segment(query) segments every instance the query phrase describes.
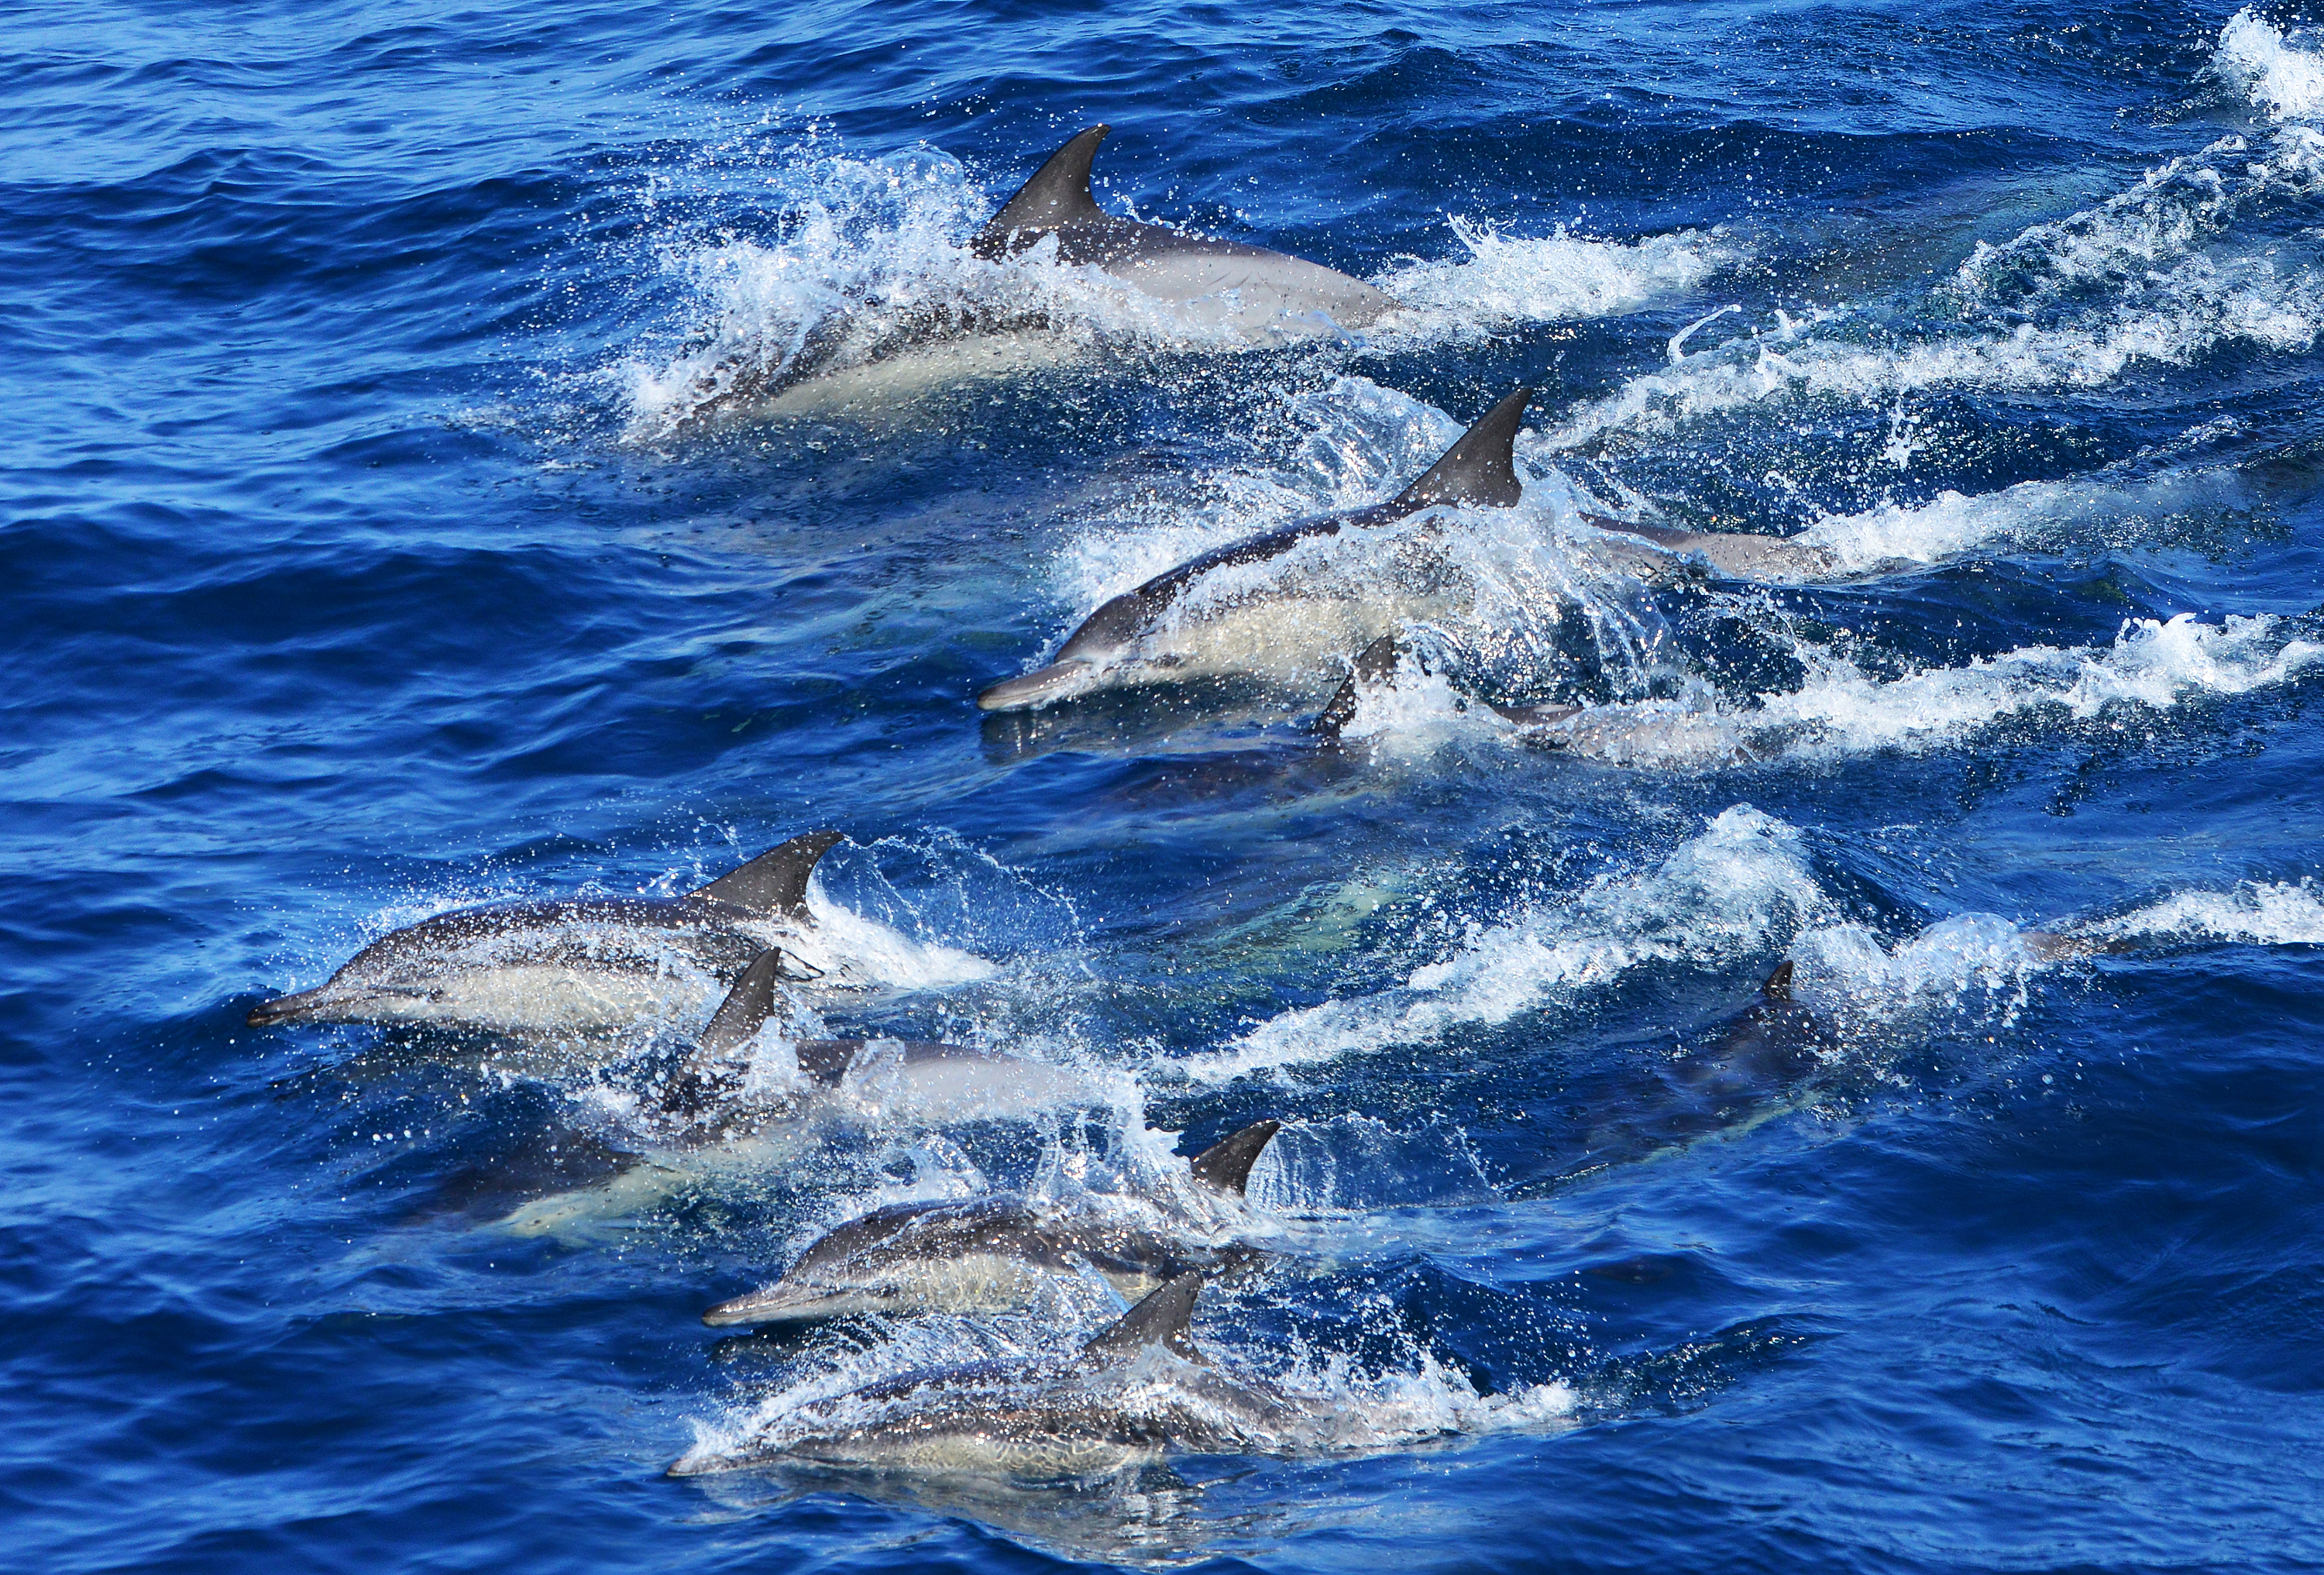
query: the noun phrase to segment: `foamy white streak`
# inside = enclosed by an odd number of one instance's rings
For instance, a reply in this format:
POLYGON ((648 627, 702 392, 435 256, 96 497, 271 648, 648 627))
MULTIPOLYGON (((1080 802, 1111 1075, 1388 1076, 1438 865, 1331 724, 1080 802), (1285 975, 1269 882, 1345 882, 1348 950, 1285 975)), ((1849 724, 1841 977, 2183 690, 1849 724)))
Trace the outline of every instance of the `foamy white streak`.
POLYGON ((2208 936, 2235 942, 2264 944, 2324 944, 2324 896, 2310 880, 2295 883, 2245 883, 2227 892, 2190 892, 2175 894, 2126 915, 2085 927, 2081 934, 2113 938, 2141 936, 2208 936))
POLYGON ((1574 320, 1624 313, 1695 288, 1741 256, 1712 235, 1691 230, 1626 243, 1577 237, 1562 226, 1546 238, 1507 236, 1483 223, 1452 215, 1449 222, 1469 256, 1460 260, 1408 262, 1377 276, 1374 281, 1421 320, 1397 319, 1390 332, 1460 331, 1482 333, 1512 322, 1574 320))
POLYGON ((2128 619, 2110 647, 2031 647, 1892 681, 1878 681, 1842 659, 1819 655, 1801 690, 1766 696, 1758 711, 1693 710, 1674 704, 1597 708, 1546 732, 1576 751, 1628 764, 1703 765, 1746 758, 1849 756, 1888 749, 1916 751, 1947 744, 2006 718, 2054 708, 2085 722, 2115 703, 2165 711, 2189 696, 2239 694, 2288 681, 2315 665, 2324 647, 2287 634, 2284 621, 2271 615, 2229 616, 2221 626, 2198 623, 2190 613, 2163 621, 2128 619))
POLYGON ((2160 303, 2143 309, 2122 308, 2096 324, 2039 327, 1882 347, 1818 339, 1746 341, 1694 355, 1668 371, 1642 374, 1604 401, 1580 409, 1546 440, 1553 448, 1575 447, 1611 428, 1669 429, 1686 420, 1780 400, 1826 397, 1879 404, 1907 391, 1946 386, 2009 389, 2096 388, 2110 383, 2134 364, 2183 366, 2229 343, 2289 352, 2310 349, 2324 321, 2324 282, 2309 268, 2281 278, 2273 261, 2264 257, 2215 261, 2200 256, 2188 259, 2153 292, 2160 303))

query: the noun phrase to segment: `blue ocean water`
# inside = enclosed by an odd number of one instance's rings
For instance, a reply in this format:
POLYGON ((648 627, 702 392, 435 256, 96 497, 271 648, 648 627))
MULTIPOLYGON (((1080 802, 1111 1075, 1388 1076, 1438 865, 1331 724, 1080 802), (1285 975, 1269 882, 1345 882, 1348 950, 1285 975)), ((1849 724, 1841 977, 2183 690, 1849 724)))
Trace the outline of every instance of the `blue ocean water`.
POLYGON ((0 1505, 22 1568, 1028 1569, 1068 1562, 1340 1569, 2193 1570, 2324 1564, 2321 742, 2306 730, 2324 683, 2324 46, 2294 13, 2161 5, 869 4, 502 7, 337 4, 13 8, 0 51, 0 584, 6 587, 0 1239, 0 1505), (1040 1485, 764 1466, 669 1478, 671 1462, 738 1458, 834 1386, 1101 1326, 1108 1304, 733 1336, 697 1314, 772 1277, 816 1230, 881 1200, 1130 1174, 1268 1115, 1287 1122, 1251 1185, 1278 1263, 1205 1292, 1197 1339, 1305 1395, 1330 1441, 1040 1485), (244 1014, 418 916, 493 897, 685 890, 794 833, 833 824, 817 905, 878 960, 879 986, 815 1007, 834 1032, 955 1036, 1086 1071, 1107 1096, 1032 1120, 855 1119, 795 1142, 668 1154, 620 1097, 626 1045, 559 1054, 358 1027, 251 1029, 244 1014), (988 720, 974 692, 1032 666, 1105 597, 1212 545, 1392 491, 1516 381, 1541 387, 1518 450, 1526 503, 1452 530, 1459 605, 1422 631, 1436 674, 1370 696, 1340 749, 1307 731, 1315 700, 1198 686, 988 720), (964 241, 1049 150, 1102 119, 1102 203, 1320 261, 1388 289, 1404 309, 1359 334, 1242 340, 1164 320, 1075 275, 984 264, 964 241), (998 360, 909 355, 769 401, 743 396, 841 314, 938 305, 983 315, 998 360), (1775 585, 1607 562, 1580 508, 1804 543, 1821 570, 1775 585), (1783 959, 1829 1034, 1808 1067, 1708 1099, 1685 1080, 1783 959), (1591 707, 1548 742, 1493 722, 1478 697, 1591 707))

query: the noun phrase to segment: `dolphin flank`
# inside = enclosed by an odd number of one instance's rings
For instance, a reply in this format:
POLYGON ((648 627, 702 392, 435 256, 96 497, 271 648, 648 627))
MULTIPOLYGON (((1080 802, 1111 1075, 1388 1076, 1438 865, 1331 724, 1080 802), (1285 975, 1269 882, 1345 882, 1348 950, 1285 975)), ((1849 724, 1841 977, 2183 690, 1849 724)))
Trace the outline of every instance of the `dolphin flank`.
POLYGON ((1312 539, 1336 536, 1344 529, 1383 527, 1432 506, 1510 507, 1524 491, 1514 468, 1513 445, 1532 389, 1520 387, 1495 404, 1422 475, 1392 499, 1355 511, 1317 515, 1200 556, 1105 602, 1066 639, 1052 662, 1036 671, 990 686, 976 699, 985 712, 1038 707, 1097 690, 1224 672, 1313 675, 1335 657, 1343 659, 1402 623, 1408 611, 1388 597, 1352 598, 1304 607, 1300 617, 1286 617, 1280 597, 1247 597, 1198 616, 1185 613, 1187 596, 1217 571, 1273 560, 1312 539))

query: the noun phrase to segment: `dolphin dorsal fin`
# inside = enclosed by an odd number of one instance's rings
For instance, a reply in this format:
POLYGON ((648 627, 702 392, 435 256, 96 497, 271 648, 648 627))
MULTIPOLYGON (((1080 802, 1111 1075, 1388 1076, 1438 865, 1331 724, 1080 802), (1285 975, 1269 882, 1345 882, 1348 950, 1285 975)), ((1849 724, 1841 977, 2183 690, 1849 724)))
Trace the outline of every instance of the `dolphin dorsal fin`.
POLYGON ((1203 1151, 1189 1162, 1194 1179, 1216 1190, 1240 1194, 1245 1192, 1250 1173, 1263 1149, 1282 1127, 1279 1120, 1268 1119, 1246 1127, 1203 1151))
POLYGON ((762 916, 807 919, 805 898, 808 880, 818 860, 843 838, 841 832, 825 830, 798 836, 690 894, 690 898, 716 900, 762 916))
POLYGON ((1074 222, 1104 217, 1091 190, 1092 164, 1099 145, 1111 129, 1102 123, 1077 134, 1052 155, 980 232, 973 244, 980 255, 991 255, 1006 245, 1010 234, 1043 234, 1074 222))
POLYGON ((1394 501, 1408 510, 1442 502, 1508 507, 1518 502, 1523 487, 1514 470, 1513 444, 1533 390, 1522 385, 1499 402, 1480 419, 1419 478, 1394 501))
POLYGON ((1127 1360, 1148 1347, 1158 1345, 1187 1361, 1202 1363, 1204 1359, 1191 1340, 1190 1324, 1194 1303, 1204 1280, 1201 1272, 1192 1271, 1172 1279, 1143 1299, 1114 1324, 1083 1347, 1084 1356, 1127 1360))
POLYGON ((1788 958, 1780 962, 1763 983, 1762 993, 1765 999, 1773 1002, 1789 1002, 1792 999, 1792 986, 1794 975, 1794 961, 1788 958))
POLYGON ((770 947, 755 958, 724 999, 699 1038, 701 1055, 717 1056, 747 1042, 771 1016, 777 1001, 776 986, 781 981, 781 949, 770 947))

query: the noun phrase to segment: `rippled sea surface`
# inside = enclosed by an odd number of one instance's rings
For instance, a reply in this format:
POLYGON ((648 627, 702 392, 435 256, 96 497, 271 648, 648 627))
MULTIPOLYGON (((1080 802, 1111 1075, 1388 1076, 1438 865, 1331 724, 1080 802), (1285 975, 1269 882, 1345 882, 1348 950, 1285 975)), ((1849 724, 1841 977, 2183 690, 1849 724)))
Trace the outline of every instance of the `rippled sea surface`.
MULTIPOLYGON (((16 8, 0 41, 0 562, 7 903, 0 916, 0 1520, 23 1569, 1035 1569, 1057 1561, 1303 1570, 2292 1570, 2323 1563, 2324 917, 2324 43, 2294 14, 2161 5, 845 4, 500 6, 356 3, 16 8), (744 1457, 811 1398, 913 1367, 1056 1349, 1120 1312, 1101 1285, 1021 1313, 857 1321, 782 1334, 704 1329, 702 1308, 764 1284, 831 1222, 902 1197, 1119 1190, 1257 1118, 1286 1122, 1253 1179, 1247 1227, 1280 1257, 1204 1293, 1194 1335, 1227 1368, 1289 1385, 1316 1422, 1301 1445, 1167 1459, 1062 1483, 669 1465, 744 1457), (420 915, 494 897, 683 892, 795 833, 842 828, 813 901, 878 960, 879 988, 801 998, 798 1031, 948 1037, 1071 1066, 1102 1091, 1078 1106, 920 1121, 876 1107, 746 1144, 662 1147, 634 1098, 652 1044, 521 1045, 356 1027, 251 1029, 244 1014, 420 915), (1208 547, 1396 490, 1513 382, 1540 387, 1517 450, 1527 497, 1409 543, 1461 590, 1414 637, 1431 669, 1369 695, 1337 748, 1311 731, 1322 695, 1194 684, 987 719, 975 691, 1037 665, 1104 598, 1208 547), (1098 198, 1112 210, 1296 253, 1380 284, 1403 309, 1358 334, 1242 338, 1162 318, 1074 271, 978 260, 965 240, 1052 148, 1102 119, 1098 198), (1821 571, 1782 585, 1609 557, 1580 511, 1803 540, 1821 571), (927 347, 763 400, 817 326, 931 310, 985 322, 982 359, 927 347), (1805 1061, 1732 1059, 1736 1017, 1784 959, 1821 1029, 1805 1061), (1590 706, 1552 739, 1501 723, 1482 700, 1590 706)), ((1317 572, 1392 576, 1352 545, 1317 572)))

